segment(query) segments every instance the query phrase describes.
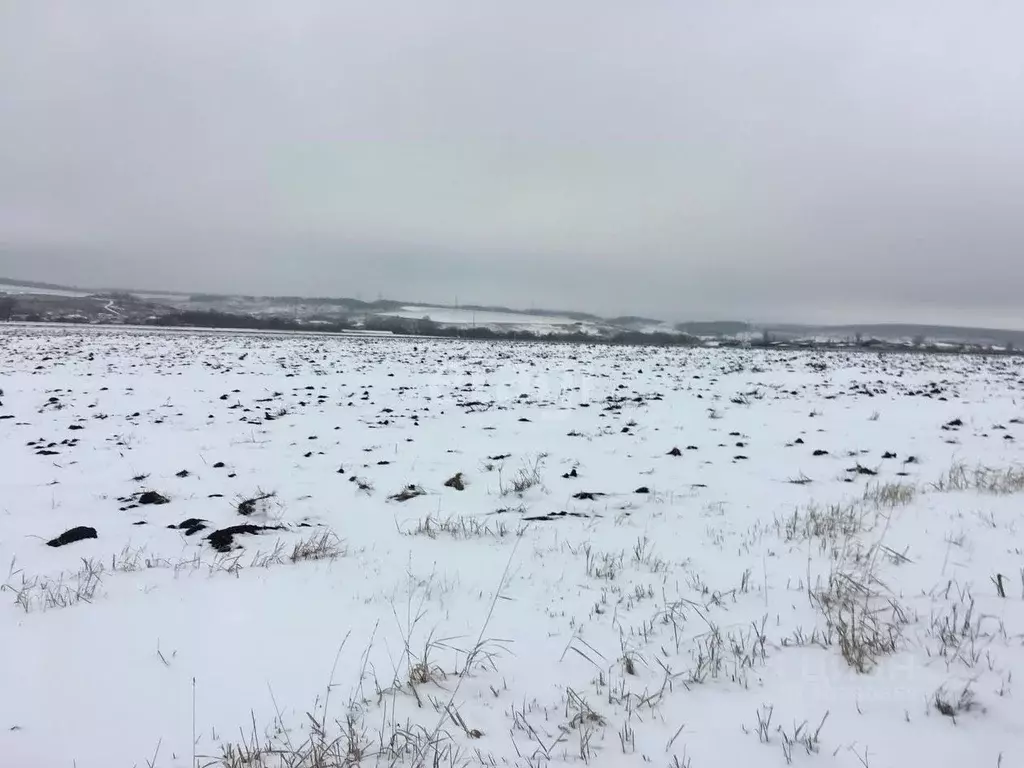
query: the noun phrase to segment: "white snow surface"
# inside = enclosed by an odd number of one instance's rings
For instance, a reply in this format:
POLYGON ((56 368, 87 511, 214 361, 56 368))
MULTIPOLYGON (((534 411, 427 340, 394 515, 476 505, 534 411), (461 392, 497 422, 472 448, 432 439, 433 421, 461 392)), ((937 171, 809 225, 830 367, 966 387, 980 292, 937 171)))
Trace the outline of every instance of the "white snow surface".
POLYGON ((0 334, 0 500, 0 734, 0 765, 34 767, 367 765, 600 766, 1019 766, 1024 747, 1017 682, 1024 679, 1024 508, 1020 496, 1021 378, 1017 362, 1005 358, 713 349, 659 349, 449 341, 12 327, 0 334), (231 551, 219 554, 205 537, 215 529, 246 523, 280 528, 236 537, 231 551), (338 756, 303 763, 315 720, 338 756), (52 548, 47 541, 76 526, 95 527, 98 537, 52 548), (329 543, 322 559, 291 558, 296 543, 322 537, 329 543), (165 495, 167 505, 138 505, 139 491, 165 495), (276 493, 243 517, 239 500, 276 493), (208 521, 199 533, 169 528, 190 518, 208 521), (388 498, 411 486, 424 492, 405 501, 388 498), (445 487, 461 471, 466 489, 445 487))
POLYGON ((489 327, 496 331, 506 332, 514 330, 545 334, 550 333, 563 333, 571 331, 595 334, 602 327, 592 322, 577 321, 567 316, 551 315, 539 315, 521 313, 422 306, 406 306, 400 309, 381 313, 385 315, 410 319, 420 319, 427 317, 439 324, 448 326, 489 327))
POLYGON ((0 293, 17 294, 28 294, 50 296, 56 296, 68 298, 83 298, 91 294, 87 291, 79 291, 63 289, 56 289, 8 284, 0 284, 0 293))

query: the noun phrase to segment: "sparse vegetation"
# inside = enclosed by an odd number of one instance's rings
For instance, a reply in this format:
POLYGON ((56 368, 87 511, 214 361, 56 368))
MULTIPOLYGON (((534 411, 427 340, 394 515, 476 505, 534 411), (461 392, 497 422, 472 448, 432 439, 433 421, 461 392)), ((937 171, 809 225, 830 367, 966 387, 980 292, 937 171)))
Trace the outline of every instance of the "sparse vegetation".
POLYGON ((951 718, 955 725, 958 717, 975 709, 978 705, 974 694, 968 682, 957 694, 952 694, 943 687, 937 690, 933 697, 933 703, 935 708, 941 715, 951 718))
POLYGON ((529 462, 515 471, 506 483, 501 469, 499 469, 499 491, 502 496, 515 495, 522 495, 532 488, 542 485, 542 471, 547 455, 542 453, 538 455, 529 462))
POLYGON ((437 519, 429 515, 416 522, 413 526, 401 529, 406 536, 424 536, 435 539, 443 535, 456 539, 489 538, 505 538, 509 536, 522 536, 526 529, 525 523, 512 528, 505 520, 495 519, 485 521, 475 518, 462 516, 437 519))
POLYGON ((862 674, 872 670, 880 658, 897 652, 908 619, 903 608, 894 597, 881 594, 874 586, 874 574, 870 571, 859 568, 853 571, 838 570, 829 575, 827 585, 811 593, 812 600, 825 619, 825 643, 834 642, 849 665, 862 674))
POLYGON ((302 561, 332 560, 347 553, 343 543, 333 531, 328 530, 313 534, 307 538, 295 543, 290 554, 290 560, 294 563, 302 561))
POLYGON ((1022 656, 1024 575, 1023 471, 1007 463, 1019 438, 1019 371, 1004 358, 795 351, 779 338, 749 348, 633 350, 615 347, 303 336, 28 330, 12 326, 0 347, 10 374, 0 446, 9 475, 0 516, 0 549, 12 561, 0 591, 0 630, 9 656, 38 668, 41 650, 68 695, 40 703, 27 675, 10 674, 12 753, 66 764, 188 764, 204 768, 539 767, 565 763, 604 768, 626 762, 686 768, 757 761, 781 765, 898 763, 908 753, 934 762, 935 727, 986 766, 1024 741, 990 724, 1013 721, 1014 673, 1022 656), (161 715, 123 693, 127 674, 196 695, 194 733, 181 701, 161 715), (83 737, 71 745, 30 738, 71 716, 83 737), (236 730, 238 702, 252 710, 236 730))
POLYGON ((388 497, 390 501, 405 502, 426 494, 426 491, 420 486, 413 484, 406 486, 400 491, 388 497))

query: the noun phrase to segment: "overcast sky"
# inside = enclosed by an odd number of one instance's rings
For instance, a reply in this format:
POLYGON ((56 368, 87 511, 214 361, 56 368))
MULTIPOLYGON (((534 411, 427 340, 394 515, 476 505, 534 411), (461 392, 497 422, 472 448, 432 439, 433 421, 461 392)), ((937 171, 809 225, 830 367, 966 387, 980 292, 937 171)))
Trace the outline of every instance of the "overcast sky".
POLYGON ((0 275, 86 285, 232 292, 377 297, 551 307, 685 319, 950 322, 1024 328, 1024 10, 1019 0, 746 1, 712 0, 321 0, 0 0, 0 275))

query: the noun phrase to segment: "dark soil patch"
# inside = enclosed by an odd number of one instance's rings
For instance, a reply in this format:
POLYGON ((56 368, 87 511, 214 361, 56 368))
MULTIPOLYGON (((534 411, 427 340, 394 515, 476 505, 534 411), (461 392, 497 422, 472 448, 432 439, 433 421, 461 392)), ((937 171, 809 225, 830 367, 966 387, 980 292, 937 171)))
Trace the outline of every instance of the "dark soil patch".
POLYGON ((591 516, 582 513, 574 512, 560 511, 549 513, 544 515, 524 517, 523 521, 552 521, 568 517, 583 518, 587 518, 591 516))
POLYGON ((230 551, 234 543, 234 537, 237 535, 248 534, 258 534, 264 531, 271 530, 281 530, 281 526, 263 526, 244 524, 229 527, 217 530, 210 534, 206 538, 212 547, 218 551, 224 553, 230 551))
POLYGON ((169 499, 157 492, 153 491, 147 491, 138 496, 138 504, 143 505, 163 505, 169 503, 169 499))
POLYGON ((573 494, 573 498, 579 500, 595 500, 608 494, 599 492, 590 492, 582 491, 575 494, 573 494))
POLYGON ((169 525, 168 528, 173 529, 184 530, 186 536, 191 536, 198 532, 208 528, 206 520, 194 518, 189 518, 176 525, 169 525))
POLYGON ((237 506, 237 511, 240 515, 249 516, 256 512, 259 504, 275 497, 276 493, 266 493, 242 500, 237 506))
POLYGON ((463 476, 463 473, 459 472, 445 482, 443 486, 460 491, 464 491, 466 486, 463 476))
POLYGON ((47 542, 47 545, 51 547, 59 547, 87 539, 94 539, 98 538, 96 529, 88 526, 77 526, 66 531, 59 536, 47 542))
POLYGON ((422 487, 415 485, 408 485, 401 491, 388 497, 392 501, 404 502, 423 495, 426 493, 422 487))
POLYGON ((879 473, 876 471, 857 463, 854 467, 847 469, 847 472, 855 473, 860 475, 875 476, 879 473))

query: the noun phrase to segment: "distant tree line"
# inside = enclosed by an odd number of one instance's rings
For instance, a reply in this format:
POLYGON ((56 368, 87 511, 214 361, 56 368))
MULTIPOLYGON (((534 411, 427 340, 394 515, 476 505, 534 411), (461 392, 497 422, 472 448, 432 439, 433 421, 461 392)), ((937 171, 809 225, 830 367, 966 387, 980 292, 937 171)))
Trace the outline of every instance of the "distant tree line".
MULTIPOLYGON (((704 343, 699 337, 685 333, 649 332, 622 330, 611 334, 599 335, 578 331, 552 332, 534 332, 527 330, 498 330, 490 326, 463 327, 441 325, 428 317, 416 318, 371 314, 360 323, 347 319, 325 317, 311 320, 269 315, 265 316, 206 310, 177 310, 143 320, 129 320, 156 327, 188 327, 222 329, 339 333, 360 329, 404 335, 481 340, 510 340, 641 346, 698 346, 704 343)), ((1003 350, 977 345, 963 344, 944 347, 928 344, 923 337, 915 337, 910 344, 863 338, 859 333, 846 344, 835 342, 828 343, 809 340, 778 340, 766 330, 760 337, 750 340, 726 337, 714 339, 718 347, 760 346, 792 349, 807 348, 857 348, 878 351, 907 351, 959 353, 972 352, 987 354, 1018 354, 1013 343, 1006 343, 1003 350)), ((96 322, 82 316, 66 315, 41 315, 35 312, 25 312, 13 295, 0 293, 0 321, 85 323, 96 322)))
POLYGON ((378 315, 366 318, 364 326, 367 330, 386 331, 397 334, 416 335, 446 338, 459 338, 477 340, 531 340, 570 343, 596 343, 628 345, 689 346, 699 343, 698 339, 683 334, 662 332, 647 333, 639 331, 624 330, 610 335, 595 335, 580 331, 566 332, 534 332, 527 330, 497 330, 488 326, 476 326, 470 327, 441 325, 428 317, 418 318, 408 318, 378 315))
POLYGON ((213 310, 184 310, 148 319, 145 324, 163 327, 181 326, 190 327, 277 331, 309 331, 335 333, 358 329, 405 335, 416 335, 441 338, 459 338, 477 340, 505 340, 544 341, 570 343, 596 343, 632 345, 684 346, 699 343, 696 338, 679 334, 657 332, 623 331, 610 335, 598 336, 581 332, 554 332, 540 333, 523 330, 503 331, 486 326, 458 327, 442 325, 427 318, 412 318, 378 315, 371 315, 360 325, 344 320, 336 320, 312 322, 277 316, 263 316, 222 312, 213 310))
POLYGON ((346 321, 311 324, 290 318, 277 316, 261 316, 221 312, 214 310, 185 310, 147 319, 144 324, 165 327, 177 326, 226 329, 263 330, 280 331, 284 330, 299 331, 315 330, 329 332, 339 332, 353 328, 352 324, 346 321))

